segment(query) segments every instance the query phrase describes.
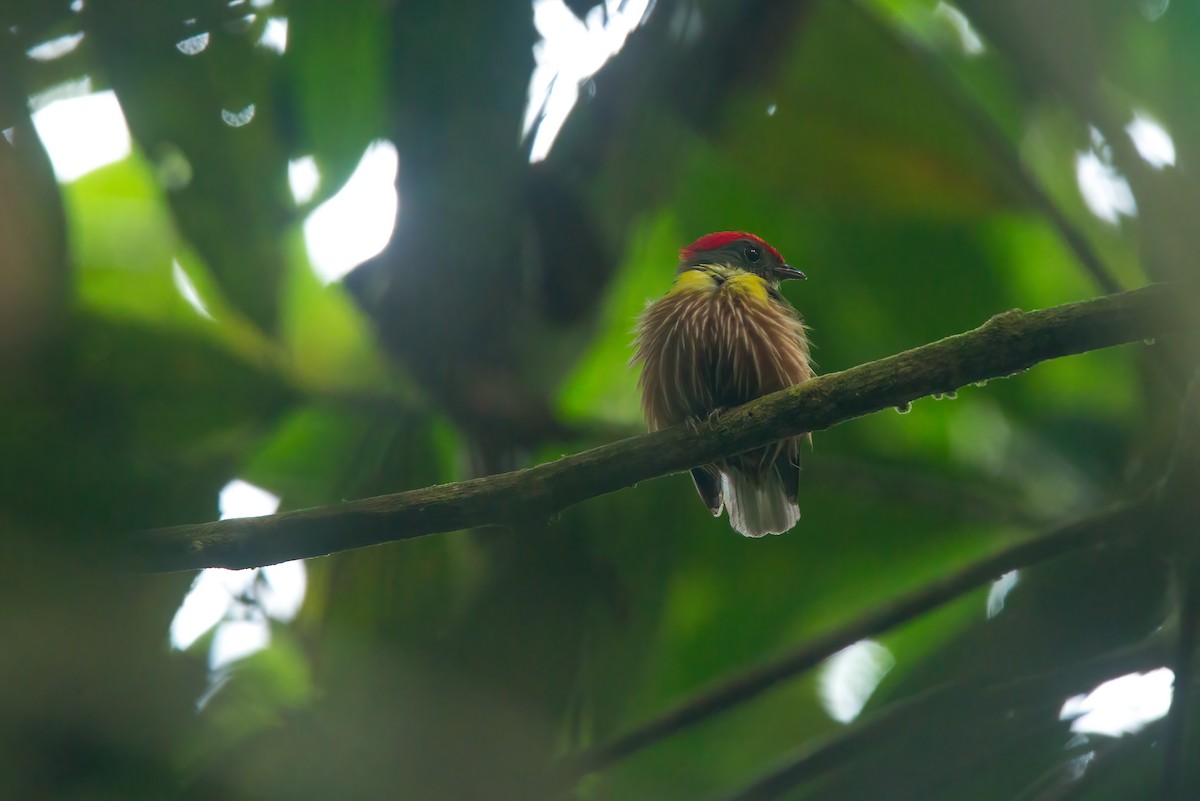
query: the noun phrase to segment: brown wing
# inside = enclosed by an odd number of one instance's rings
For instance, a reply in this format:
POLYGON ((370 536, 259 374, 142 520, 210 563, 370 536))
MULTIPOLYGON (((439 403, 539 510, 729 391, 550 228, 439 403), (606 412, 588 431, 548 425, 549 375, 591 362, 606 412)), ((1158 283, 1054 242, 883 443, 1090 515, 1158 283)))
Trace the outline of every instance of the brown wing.
POLYGON ((697 492, 714 517, 720 516, 723 509, 722 485, 719 471, 711 466, 692 468, 691 473, 697 492))

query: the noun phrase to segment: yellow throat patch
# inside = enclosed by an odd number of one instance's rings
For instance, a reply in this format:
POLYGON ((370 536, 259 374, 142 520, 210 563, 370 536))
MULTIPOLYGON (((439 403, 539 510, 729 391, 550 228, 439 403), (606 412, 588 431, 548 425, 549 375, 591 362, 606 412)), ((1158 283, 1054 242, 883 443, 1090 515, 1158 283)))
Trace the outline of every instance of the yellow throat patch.
POLYGON ((697 269, 688 270, 677 275, 674 283, 668 294, 673 295, 696 292, 713 292, 719 289, 723 291, 730 292, 764 303, 769 299, 768 286, 765 280, 758 275, 725 265, 700 265, 697 269))

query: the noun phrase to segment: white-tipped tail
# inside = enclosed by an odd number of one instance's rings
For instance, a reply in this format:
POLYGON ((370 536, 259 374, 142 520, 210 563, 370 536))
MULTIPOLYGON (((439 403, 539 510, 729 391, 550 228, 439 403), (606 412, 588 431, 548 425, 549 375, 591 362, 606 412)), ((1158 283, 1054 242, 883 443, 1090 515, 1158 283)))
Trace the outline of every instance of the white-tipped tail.
POLYGON ((768 534, 778 534, 790 530, 799 521, 800 513, 797 498, 786 491, 781 476, 772 468, 759 480, 755 480, 740 470, 734 469, 722 474, 722 489, 731 527, 737 532, 750 537, 761 537, 768 534))

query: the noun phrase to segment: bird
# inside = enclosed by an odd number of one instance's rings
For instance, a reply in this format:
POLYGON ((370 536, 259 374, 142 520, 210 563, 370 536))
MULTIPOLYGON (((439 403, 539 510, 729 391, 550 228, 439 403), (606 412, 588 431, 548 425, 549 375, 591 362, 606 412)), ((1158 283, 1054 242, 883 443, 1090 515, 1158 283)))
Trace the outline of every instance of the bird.
MULTIPOLYGON (((697 425, 730 408, 810 379, 813 374, 807 328, 798 311, 782 296, 780 285, 783 280, 807 278, 804 273, 788 264, 778 250, 756 235, 741 230, 709 233, 681 249, 674 282, 664 296, 649 303, 637 320, 631 366, 641 365, 638 383, 646 425, 652 432, 680 424, 697 425)), ((783 439, 764 447, 690 470, 698 494, 715 518, 727 507, 731 527, 748 538, 789 531, 800 518, 798 498, 801 443, 811 438, 808 434, 783 439)))

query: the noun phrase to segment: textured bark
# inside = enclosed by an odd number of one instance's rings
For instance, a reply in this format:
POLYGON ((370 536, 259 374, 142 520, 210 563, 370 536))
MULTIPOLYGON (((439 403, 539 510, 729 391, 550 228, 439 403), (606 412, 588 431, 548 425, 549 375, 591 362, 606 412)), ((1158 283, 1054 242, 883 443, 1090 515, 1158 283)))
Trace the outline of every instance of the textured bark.
POLYGON ((275 515, 178 526, 134 533, 122 539, 113 558, 123 568, 160 571, 213 567, 246 568, 459 529, 545 518, 584 500, 762 446, 779 439, 826 428, 880 410, 905 406, 917 399, 1023 371, 1039 362, 1122 344, 1165 337, 1188 329, 1188 315, 1176 305, 1177 290, 1169 284, 1155 286, 1034 312, 1014 310, 998 314, 977 329, 840 372, 824 375, 732 410, 693 431, 685 425, 616 442, 526 469, 467 481, 275 515))

